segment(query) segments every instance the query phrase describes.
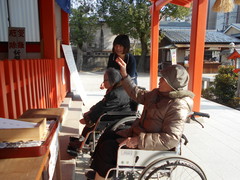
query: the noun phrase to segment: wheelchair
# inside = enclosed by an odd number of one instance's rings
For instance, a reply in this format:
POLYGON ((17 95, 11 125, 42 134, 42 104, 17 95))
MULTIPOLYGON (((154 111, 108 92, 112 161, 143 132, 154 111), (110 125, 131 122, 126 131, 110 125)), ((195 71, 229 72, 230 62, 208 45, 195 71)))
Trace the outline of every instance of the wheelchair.
MULTIPOLYGON (((138 108, 139 104, 133 100, 131 99, 129 104, 130 106, 131 111, 110 111, 105 113, 100 116, 95 124, 89 131, 83 139, 82 140, 78 139, 80 138, 70 137, 70 142, 75 141, 80 141, 80 145, 78 149, 72 148, 69 145, 67 151, 70 155, 74 156, 77 156, 85 154, 89 154, 91 155, 94 151, 98 140, 103 132, 107 130, 115 130, 116 128, 121 129, 121 128, 125 129, 131 126, 132 122, 141 116, 138 110, 138 108)), ((140 89, 145 90, 146 88, 139 86, 137 87, 140 89)))
POLYGON ((97 121, 93 127, 89 129, 89 131, 86 135, 82 140, 78 140, 80 138, 70 137, 70 142, 79 141, 80 146, 79 146, 78 150, 75 149, 68 146, 67 152, 71 155, 73 156, 77 156, 85 154, 89 154, 91 155, 94 151, 97 144, 97 142, 103 132, 107 130, 115 130, 116 128, 121 129, 130 127, 132 123, 136 118, 140 117, 140 113, 138 111, 138 106, 139 104, 132 100, 130 102, 130 107, 131 111, 110 111, 103 114, 99 117, 97 121))
MULTIPOLYGON (((123 146, 119 147, 118 152, 117 163, 116 167, 109 170, 106 176, 106 179, 111 171, 115 171, 115 179, 123 179, 132 180, 136 179, 143 180, 143 179, 150 180, 154 179, 169 180, 189 180, 187 179, 196 180, 208 180, 204 172, 199 165, 188 159, 181 156, 181 152, 182 140, 185 140, 184 144, 185 146, 188 142, 187 138, 183 135, 181 140, 178 146, 168 151, 147 150, 133 149, 127 149, 123 146)), ((208 118, 210 117, 207 113, 194 112, 189 115, 189 119, 195 121, 204 127, 195 117, 196 116, 206 117, 208 118)), ((121 127, 120 122, 114 126, 115 130, 121 127)))

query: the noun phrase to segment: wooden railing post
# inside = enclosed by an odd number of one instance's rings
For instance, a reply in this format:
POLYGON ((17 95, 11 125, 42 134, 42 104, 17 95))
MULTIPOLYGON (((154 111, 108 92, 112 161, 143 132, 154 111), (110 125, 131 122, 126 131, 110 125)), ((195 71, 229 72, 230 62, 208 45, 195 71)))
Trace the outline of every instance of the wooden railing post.
POLYGON ((20 75, 19 64, 19 60, 12 60, 13 68, 13 73, 14 85, 15 99, 16 105, 16 109, 17 117, 21 115, 23 112, 22 99, 21 86, 20 75))
POLYGON ((13 62, 9 60, 8 61, 4 61, 5 76, 6 81, 7 93, 7 98, 8 106, 9 118, 17 119, 16 105, 15 92, 14 93, 15 88, 14 88, 13 71, 13 62))
POLYGON ((8 109, 7 92, 6 86, 5 75, 4 65, 4 61, 0 61, 0 110, 1 108, 0 113, 0 117, 3 117, 8 118, 9 116, 8 109))
POLYGON ((34 59, 26 60, 8 60, 0 61, 0 117, 16 119, 25 111, 29 109, 42 108, 54 108, 59 107, 68 90, 66 85, 69 84, 67 77, 67 73, 62 71, 63 65, 67 70, 66 64, 63 58, 59 58, 57 62, 57 67, 54 59, 44 59, 38 60, 34 59), (63 84, 62 76, 64 76, 66 84, 63 84), (55 82, 58 77, 58 83, 56 88, 55 82), (58 90, 58 95, 56 99, 56 89, 58 90))
POLYGON ((26 63, 27 61, 25 60, 19 60, 20 68, 19 74, 20 72, 21 88, 22 100, 23 112, 27 110, 28 108, 28 99, 32 97, 29 96, 31 95, 27 93, 27 85, 26 70, 27 69, 25 61, 26 63))

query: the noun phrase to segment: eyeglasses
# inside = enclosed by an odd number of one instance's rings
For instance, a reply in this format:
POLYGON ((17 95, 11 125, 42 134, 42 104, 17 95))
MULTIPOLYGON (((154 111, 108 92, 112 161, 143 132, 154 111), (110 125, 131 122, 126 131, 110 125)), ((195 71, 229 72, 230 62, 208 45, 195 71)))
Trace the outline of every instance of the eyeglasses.
POLYGON ((104 79, 103 83, 104 82, 109 81, 108 79, 104 79))

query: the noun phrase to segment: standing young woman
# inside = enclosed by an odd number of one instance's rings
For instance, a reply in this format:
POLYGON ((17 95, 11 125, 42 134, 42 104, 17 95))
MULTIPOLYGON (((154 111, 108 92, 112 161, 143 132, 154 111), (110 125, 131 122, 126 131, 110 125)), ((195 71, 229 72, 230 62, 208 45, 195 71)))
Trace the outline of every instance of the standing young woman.
MULTIPOLYGON (((128 36, 126 35, 120 34, 114 39, 113 44, 112 52, 109 57, 108 61, 107 68, 112 67, 116 69, 120 70, 120 66, 119 65, 116 61, 116 59, 120 58, 121 59, 126 63, 126 70, 128 74, 135 83, 136 85, 137 83, 137 74, 136 65, 136 61, 135 57, 131 54, 129 53, 130 47, 130 41, 128 36)), ((100 87, 102 89, 104 89, 104 84, 102 83, 100 87)))

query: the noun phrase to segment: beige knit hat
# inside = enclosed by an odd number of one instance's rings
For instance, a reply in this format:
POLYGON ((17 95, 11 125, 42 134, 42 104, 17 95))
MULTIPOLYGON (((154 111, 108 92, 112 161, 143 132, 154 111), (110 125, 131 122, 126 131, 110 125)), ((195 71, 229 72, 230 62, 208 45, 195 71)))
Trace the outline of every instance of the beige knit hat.
POLYGON ((170 86, 175 90, 187 90, 188 86, 189 79, 189 75, 185 68, 183 66, 179 65, 172 65, 160 71, 160 77, 163 77, 170 86))

